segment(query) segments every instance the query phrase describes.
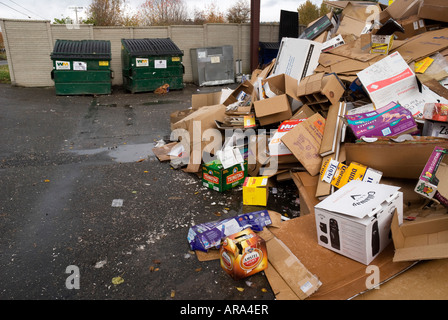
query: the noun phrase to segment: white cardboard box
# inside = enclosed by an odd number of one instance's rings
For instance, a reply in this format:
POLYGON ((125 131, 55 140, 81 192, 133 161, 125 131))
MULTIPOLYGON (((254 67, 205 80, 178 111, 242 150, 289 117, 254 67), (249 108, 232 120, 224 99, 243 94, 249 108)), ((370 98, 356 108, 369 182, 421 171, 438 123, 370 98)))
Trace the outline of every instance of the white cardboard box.
POLYGON ((378 109, 385 106, 393 101, 403 103, 401 100, 414 94, 418 94, 419 92, 416 78, 414 73, 402 57, 398 52, 395 52, 373 64, 357 74, 364 87, 368 93, 372 101, 378 109))
POLYGON ((426 136, 430 136, 448 138, 448 123, 446 122, 442 122, 429 120, 425 120, 423 128, 422 135, 426 136))
POLYGON ((390 228, 394 212, 397 211, 400 223, 403 219, 403 196, 398 187, 380 184, 374 184, 355 180, 350 182, 315 206, 315 214, 318 242, 322 246, 361 263, 368 265, 392 240, 390 228))
POLYGON ((288 38, 284 37, 281 42, 278 54, 272 72, 272 76, 283 74, 283 73, 292 77, 300 82, 300 80, 307 76, 312 75, 319 63, 319 59, 322 47, 322 43, 317 42, 305 39, 288 38))

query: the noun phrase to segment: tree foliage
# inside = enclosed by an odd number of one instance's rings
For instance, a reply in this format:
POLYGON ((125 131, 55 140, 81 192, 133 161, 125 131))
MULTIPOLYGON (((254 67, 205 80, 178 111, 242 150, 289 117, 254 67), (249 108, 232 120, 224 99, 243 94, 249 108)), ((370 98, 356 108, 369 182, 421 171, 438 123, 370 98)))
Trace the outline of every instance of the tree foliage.
POLYGON ((65 17, 67 18, 60 18, 62 19, 56 18, 54 18, 53 24, 67 24, 69 21, 71 24, 71 18, 69 17, 65 17))
MULTIPOLYGON (((246 23, 250 22, 250 4, 249 0, 239 0, 231 7, 226 12, 222 12, 219 8, 216 1, 201 8, 194 8, 192 15, 189 15, 189 9, 187 5, 187 0, 146 0, 136 8, 137 13, 133 13, 128 6, 130 0, 92 0, 86 11, 86 18, 79 18, 79 24, 92 24, 96 26, 161 26, 191 24, 222 23, 246 23)), ((74 24, 73 19, 69 18, 54 18, 53 24, 74 24)))
POLYGON ((331 11, 330 7, 322 2, 320 7, 319 7, 311 2, 310 0, 306 0, 306 2, 302 3, 298 8, 297 10, 299 14, 299 23, 302 25, 307 25, 310 23, 327 14, 331 11))
POLYGON ((227 21, 230 23, 246 23, 250 22, 250 16, 251 8, 250 4, 248 0, 238 0, 235 5, 228 9, 226 17, 227 17, 227 21))
POLYGON ((125 0, 93 0, 87 10, 87 17, 86 21, 93 24, 97 26, 118 26, 122 25, 123 9, 124 4, 125 0))
POLYGON ((185 0, 147 0, 140 6, 141 18, 143 25, 156 26, 163 26, 170 25, 183 24, 188 18, 188 12, 185 0))
POLYGON ((319 18, 320 16, 320 11, 318 6, 314 4, 309 0, 306 0, 306 2, 301 4, 298 8, 299 18, 299 23, 302 25, 307 25, 311 22, 319 18))
POLYGON ((202 10, 196 9, 195 7, 193 20, 194 24, 216 23, 225 23, 226 21, 224 13, 220 11, 216 3, 212 3, 208 5, 202 10))

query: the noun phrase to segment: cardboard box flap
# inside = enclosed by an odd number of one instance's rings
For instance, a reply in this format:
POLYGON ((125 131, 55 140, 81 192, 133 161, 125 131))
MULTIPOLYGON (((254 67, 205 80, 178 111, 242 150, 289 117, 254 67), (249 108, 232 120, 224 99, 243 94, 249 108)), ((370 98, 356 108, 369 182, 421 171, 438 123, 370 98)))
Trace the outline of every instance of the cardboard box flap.
POLYGON ((417 247, 408 248, 396 249, 395 254, 393 260, 395 262, 405 261, 426 260, 447 258, 448 247, 448 243, 440 243, 442 244, 437 244, 429 246, 417 247))
MULTIPOLYGON (((246 93, 247 95, 251 96, 252 99, 255 94, 255 92, 254 87, 250 81, 244 81, 246 82, 240 84, 227 98, 223 103, 225 106, 229 106, 231 104, 238 102, 238 95, 242 92, 246 93)), ((253 103, 253 101, 250 102, 253 103)))
POLYGON ((286 74, 280 74, 276 76, 272 76, 262 81, 263 86, 267 85, 267 87, 271 89, 272 92, 278 95, 285 94, 297 100, 298 100, 297 94, 297 90, 298 80, 286 74))
POLYGON ((418 16, 422 18, 434 20, 439 21, 448 22, 448 5, 445 0, 422 0, 418 10, 418 16))
POLYGON ((281 141, 288 147, 293 154, 306 169, 313 176, 318 174, 321 166, 322 159, 320 156, 319 152, 323 136, 323 133, 325 125, 325 119, 320 114, 316 113, 315 114, 297 125, 283 136, 281 137, 281 141))
POLYGON ((312 75, 305 78, 301 80, 297 89, 297 96, 301 96, 313 93, 320 90, 322 84, 322 80, 324 76, 324 73, 318 73, 313 75, 312 75))
POLYGON ((292 290, 301 300, 305 299, 315 292, 320 287, 321 283, 317 277, 309 272, 305 266, 300 261, 282 241, 274 237, 266 243, 269 254, 268 260, 282 278, 288 283, 292 290))
POLYGON ((378 184, 373 184, 356 180, 353 180, 315 206, 317 208, 337 213, 362 219, 367 216, 372 216, 378 212, 381 208, 383 201, 391 201, 400 188, 393 186, 378 184))
POLYGON ((286 95, 282 95, 275 97, 258 101, 254 104, 255 113, 257 117, 263 117, 284 112, 290 111, 290 107, 288 99, 286 95))
POLYGON ((197 94, 193 94, 191 98, 192 99, 191 104, 193 110, 196 110, 202 107, 207 106, 216 105, 221 103, 221 99, 222 93, 220 90, 219 92, 205 93, 197 94))
POLYGON ((297 296, 292 290, 287 283, 269 262, 268 264, 268 268, 264 270, 267 279, 275 296, 276 300, 301 300, 297 296))
POLYGON ((447 214, 432 218, 428 217, 418 221, 413 221, 405 222, 400 227, 397 215, 395 213, 391 226, 393 242, 395 249, 394 262, 447 258, 448 256, 448 216, 447 214))
POLYGON ((359 21, 368 21, 370 17, 370 13, 372 13, 366 8, 369 7, 374 6, 378 8, 378 12, 382 11, 381 10, 380 6, 378 4, 374 4, 370 2, 358 2, 348 1, 347 5, 345 7, 342 12, 343 19, 344 18, 348 16, 359 21))
POLYGON ((339 99, 343 94, 345 90, 345 88, 343 84, 334 73, 333 74, 329 74, 325 76, 322 80, 322 93, 329 99, 332 104, 336 104, 339 100, 339 99))
POLYGON ((413 15, 417 14, 418 10, 421 0, 396 0, 385 10, 391 17, 397 20, 406 18, 412 15, 413 15))

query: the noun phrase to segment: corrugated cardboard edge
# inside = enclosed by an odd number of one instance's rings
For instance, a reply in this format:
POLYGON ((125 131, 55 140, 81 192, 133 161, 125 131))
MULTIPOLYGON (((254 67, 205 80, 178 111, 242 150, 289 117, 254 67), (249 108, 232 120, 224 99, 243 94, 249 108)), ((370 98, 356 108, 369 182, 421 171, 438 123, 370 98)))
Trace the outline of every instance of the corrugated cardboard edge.
POLYGON ((319 179, 319 176, 312 176, 307 172, 290 172, 290 174, 299 191, 300 203, 301 204, 300 209, 300 214, 303 215, 310 213, 314 213, 314 207, 319 201, 315 196, 319 179))
POLYGON ((314 123, 319 121, 325 125, 325 119, 320 114, 316 113, 315 114, 297 125, 283 136, 281 137, 281 141, 289 148, 294 155, 302 164, 310 174, 314 176, 318 174, 321 166, 322 160, 319 153, 323 135, 314 125, 314 123), (307 142, 306 146, 302 145, 302 141, 307 142), (307 153, 303 152, 303 149, 307 149, 307 153))
POLYGON ((395 253, 393 259, 394 262, 411 261, 448 258, 448 242, 436 243, 430 243, 430 237, 431 225, 441 226, 440 222, 444 223, 448 220, 448 216, 442 216, 438 219, 415 222, 411 222, 405 223, 400 226, 398 220, 398 215, 394 214, 391 227, 392 235, 395 248, 395 253), (426 244, 412 246, 406 247, 406 236, 416 236, 427 237, 428 239, 426 244))
POLYGON ((276 270, 269 262, 268 264, 268 268, 264 270, 264 272, 267 278, 273 292, 275 296, 276 300, 301 300, 297 296, 292 290, 286 282, 276 270))
MULTIPOLYGON (((287 246, 291 251, 307 268, 312 274, 316 274, 323 285, 314 294, 307 298, 307 300, 341 300, 348 299, 366 290, 366 280, 371 274, 366 272, 366 266, 318 245, 317 240, 317 234, 314 214, 310 214, 282 222, 282 228, 271 229, 271 232, 287 246)), ((394 247, 392 243, 374 260, 371 264, 378 266, 380 270, 380 283, 392 278, 393 276, 409 267, 414 262, 392 262, 394 247)))
POLYGON ((315 292, 322 285, 318 277, 310 273, 308 270, 283 242, 277 238, 271 231, 275 229, 265 229, 262 232, 258 233, 266 242, 269 263, 268 268, 264 270, 266 276, 276 297, 277 300, 304 300, 315 292))
POLYGON ((304 300, 318 290, 321 284, 317 276, 312 274, 300 261, 282 241, 275 237, 265 242, 269 253, 268 259, 270 263, 281 277, 288 285, 294 293, 300 300, 304 300))

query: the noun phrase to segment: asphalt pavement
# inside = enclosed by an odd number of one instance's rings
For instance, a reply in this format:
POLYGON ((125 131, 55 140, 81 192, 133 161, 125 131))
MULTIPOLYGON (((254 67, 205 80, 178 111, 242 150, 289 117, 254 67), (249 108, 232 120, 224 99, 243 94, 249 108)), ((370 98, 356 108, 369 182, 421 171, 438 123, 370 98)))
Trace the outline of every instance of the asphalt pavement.
POLYGON ((234 280, 220 268, 219 260, 199 261, 188 245, 187 235, 190 225, 232 217, 242 212, 241 189, 220 193, 203 187, 197 176, 172 168, 168 162, 159 162, 151 151, 156 142, 170 135, 170 112, 190 108, 192 94, 221 90, 220 86, 201 88, 189 84, 182 90, 171 91, 165 96, 148 93, 130 94, 116 87, 111 95, 97 96, 56 96, 53 88, 25 88, 2 84, 0 88, 0 189, 0 267, 1 271, 0 300, 266 300, 274 300, 274 295, 263 272, 238 281, 234 280), (122 206, 113 206, 114 200, 122 200, 122 206))

